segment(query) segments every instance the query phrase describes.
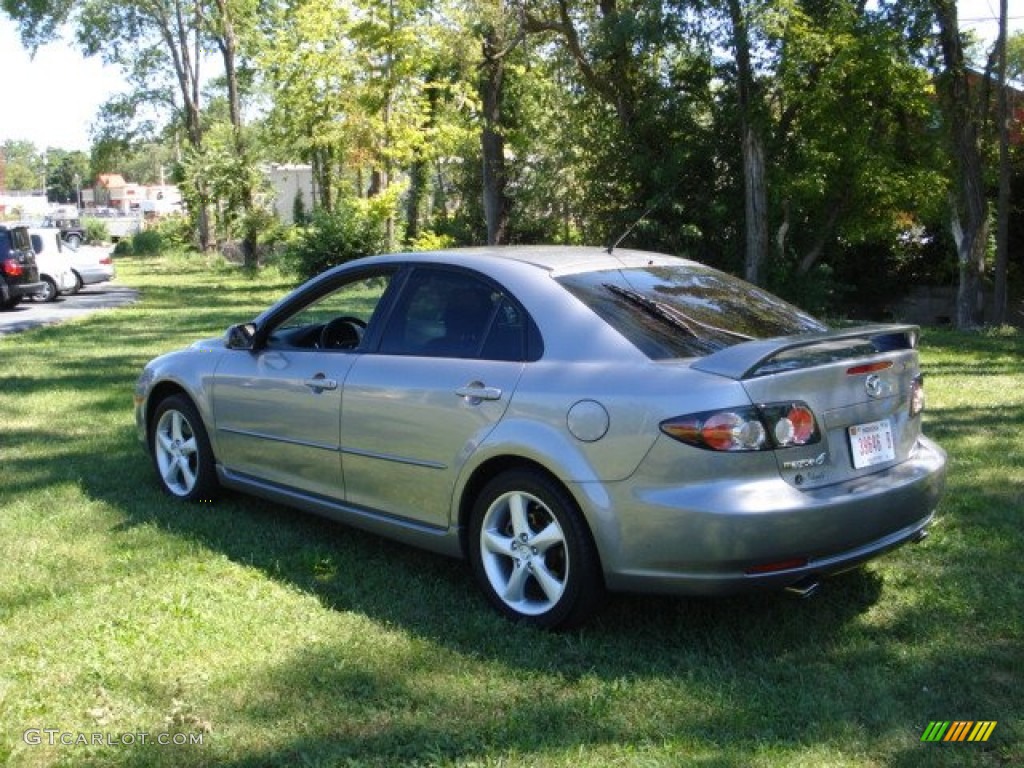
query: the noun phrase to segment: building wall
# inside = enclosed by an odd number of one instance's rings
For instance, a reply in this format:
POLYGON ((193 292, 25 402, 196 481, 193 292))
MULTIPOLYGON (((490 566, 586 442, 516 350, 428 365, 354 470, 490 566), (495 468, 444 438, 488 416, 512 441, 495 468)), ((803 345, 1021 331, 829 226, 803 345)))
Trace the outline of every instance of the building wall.
POLYGON ((265 172, 273 190, 273 205, 274 211, 280 221, 287 224, 294 224, 295 201, 300 194, 304 210, 308 212, 313 209, 314 197, 313 179, 311 166, 298 164, 280 165, 275 164, 266 168, 265 172))

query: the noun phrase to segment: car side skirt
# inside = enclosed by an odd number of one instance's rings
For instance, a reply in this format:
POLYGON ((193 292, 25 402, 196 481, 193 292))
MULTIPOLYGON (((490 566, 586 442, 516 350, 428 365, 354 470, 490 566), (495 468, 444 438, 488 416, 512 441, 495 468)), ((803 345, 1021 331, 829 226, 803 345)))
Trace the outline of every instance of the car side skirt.
POLYGON ((333 499, 306 493, 233 471, 217 464, 218 477, 222 486, 329 519, 403 543, 451 557, 464 558, 457 529, 436 527, 362 507, 346 504, 333 499))

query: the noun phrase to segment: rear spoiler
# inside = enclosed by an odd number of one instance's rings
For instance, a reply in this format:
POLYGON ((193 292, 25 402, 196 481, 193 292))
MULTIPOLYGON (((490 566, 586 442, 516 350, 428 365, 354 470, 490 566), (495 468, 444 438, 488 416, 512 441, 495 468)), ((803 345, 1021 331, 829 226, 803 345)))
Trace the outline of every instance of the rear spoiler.
POLYGON ((844 359, 897 350, 911 350, 917 347, 920 331, 919 326, 902 324, 882 324, 853 327, 831 331, 750 341, 731 346, 698 360, 691 366, 695 369, 736 380, 749 379, 782 371, 804 368, 844 359))

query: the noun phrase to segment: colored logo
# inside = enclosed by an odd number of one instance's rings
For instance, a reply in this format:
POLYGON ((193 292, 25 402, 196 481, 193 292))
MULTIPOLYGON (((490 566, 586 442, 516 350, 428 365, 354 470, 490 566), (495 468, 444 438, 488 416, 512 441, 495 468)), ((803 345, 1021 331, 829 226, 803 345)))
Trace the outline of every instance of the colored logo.
POLYGON ((988 741, 997 724, 997 721, 931 721, 922 735, 920 741, 925 742, 983 742, 988 741))

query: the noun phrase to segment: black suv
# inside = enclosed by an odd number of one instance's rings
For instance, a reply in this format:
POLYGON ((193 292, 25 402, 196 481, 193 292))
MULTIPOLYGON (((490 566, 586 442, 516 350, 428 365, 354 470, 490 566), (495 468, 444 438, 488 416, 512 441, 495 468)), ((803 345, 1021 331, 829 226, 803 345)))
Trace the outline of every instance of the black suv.
POLYGON ((44 292, 45 286, 40 280, 29 232, 25 226, 10 226, 0 223, 0 309, 11 309, 23 299, 44 292))
POLYGON ((80 220, 76 218, 46 217, 41 225, 45 228, 55 228, 59 230, 61 239, 69 245, 73 250, 77 250, 86 238, 86 230, 82 225, 80 220))

